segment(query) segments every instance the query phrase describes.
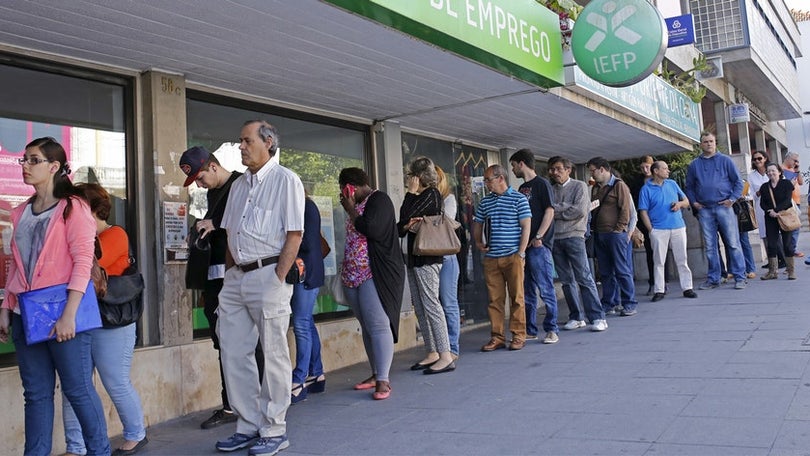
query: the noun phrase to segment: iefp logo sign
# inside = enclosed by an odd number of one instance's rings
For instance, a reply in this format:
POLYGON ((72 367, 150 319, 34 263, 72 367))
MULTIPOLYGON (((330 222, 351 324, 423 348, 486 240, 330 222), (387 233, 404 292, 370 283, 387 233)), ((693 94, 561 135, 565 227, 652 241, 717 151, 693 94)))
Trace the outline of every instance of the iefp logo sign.
POLYGON ((616 87, 623 87, 631 85, 646 78, 661 62, 667 47, 668 36, 664 19, 656 8, 645 0, 592 0, 581 13, 572 32, 572 52, 578 66, 589 77, 605 85, 616 87))

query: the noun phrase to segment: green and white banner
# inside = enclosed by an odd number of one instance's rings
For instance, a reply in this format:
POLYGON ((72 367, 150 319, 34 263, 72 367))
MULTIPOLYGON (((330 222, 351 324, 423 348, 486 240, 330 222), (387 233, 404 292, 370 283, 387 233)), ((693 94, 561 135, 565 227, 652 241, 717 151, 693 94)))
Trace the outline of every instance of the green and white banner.
POLYGON ((564 85, 564 77, 559 19, 557 15, 533 0, 323 0, 361 15, 442 48, 529 83, 547 88, 564 85))

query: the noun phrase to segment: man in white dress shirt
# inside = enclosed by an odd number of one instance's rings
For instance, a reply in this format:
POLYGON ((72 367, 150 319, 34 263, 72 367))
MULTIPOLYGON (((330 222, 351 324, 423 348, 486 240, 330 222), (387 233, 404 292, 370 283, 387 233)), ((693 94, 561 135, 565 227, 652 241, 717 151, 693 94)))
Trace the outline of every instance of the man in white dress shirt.
POLYGON ((224 285, 219 297, 219 318, 217 328, 226 385, 232 408, 239 417, 235 435, 216 443, 217 450, 229 452, 250 446, 249 455, 272 455, 288 447, 285 416, 291 400, 291 382, 292 368, 286 336, 291 312, 290 302, 293 286, 284 281, 295 259, 301 242, 304 225, 304 189, 299 177, 272 158, 279 150, 278 131, 265 121, 249 121, 244 124, 239 137, 242 162, 248 170, 232 184, 221 226, 227 230, 228 244, 224 285), (257 383, 258 369, 253 355, 258 339, 264 352, 264 372, 261 386, 257 383))

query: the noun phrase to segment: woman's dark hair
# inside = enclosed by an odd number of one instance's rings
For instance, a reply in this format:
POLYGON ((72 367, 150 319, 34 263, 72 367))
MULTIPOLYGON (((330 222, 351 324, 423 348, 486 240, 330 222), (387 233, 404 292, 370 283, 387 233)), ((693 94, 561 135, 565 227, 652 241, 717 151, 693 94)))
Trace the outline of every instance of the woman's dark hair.
POLYGON ((785 177, 784 176, 783 170, 779 164, 772 162, 767 162, 765 165, 765 167, 766 171, 768 167, 773 166, 777 168, 781 177, 785 177))
POLYGON ((751 153, 752 160, 751 163, 751 169, 753 170, 757 170, 756 163, 753 159, 754 156, 758 154, 762 155, 764 158, 764 164, 766 165, 770 162, 770 158, 767 152, 765 151, 756 150, 751 153))
POLYGON ((339 175, 339 186, 343 187, 344 185, 349 184, 359 187, 369 185, 369 178, 365 171, 359 168, 352 167, 342 169, 339 175))
POLYGON ((80 183, 75 186, 82 190, 90 206, 91 212, 98 218, 105 221, 109 218, 111 210, 111 201, 109 193, 100 185, 96 183, 80 183))
POLYGON ((25 146, 26 150, 33 148, 38 148, 48 162, 58 162, 60 166, 59 170, 54 174, 53 181, 54 182, 53 193, 54 197, 67 200, 67 204, 63 213, 63 217, 66 221, 72 210, 72 204, 71 197, 79 197, 85 199, 83 191, 76 188, 68 177, 71 172, 67 159, 65 149, 53 137, 43 137, 35 139, 25 146))

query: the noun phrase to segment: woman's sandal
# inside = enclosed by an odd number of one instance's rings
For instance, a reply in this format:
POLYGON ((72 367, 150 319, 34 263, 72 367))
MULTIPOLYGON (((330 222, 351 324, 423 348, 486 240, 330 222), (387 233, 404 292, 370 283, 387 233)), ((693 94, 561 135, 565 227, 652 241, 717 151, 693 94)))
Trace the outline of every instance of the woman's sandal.
POLYGON ((305 382, 306 387, 308 393, 321 393, 325 391, 326 380, 323 374, 316 377, 308 377, 305 382))
POLYGON ((375 387, 375 391, 372 395, 374 400, 384 400, 390 397, 391 391, 390 383, 387 381, 377 381, 375 387))
POLYGON ((307 396, 307 390, 304 386, 304 384, 299 384, 291 389, 291 404, 295 404, 302 401, 306 400, 307 396))
POLYGON ((366 390, 370 389, 375 388, 377 381, 376 383, 376 378, 373 374, 372 376, 366 379, 355 385, 354 384, 354 389, 357 390, 366 390))

